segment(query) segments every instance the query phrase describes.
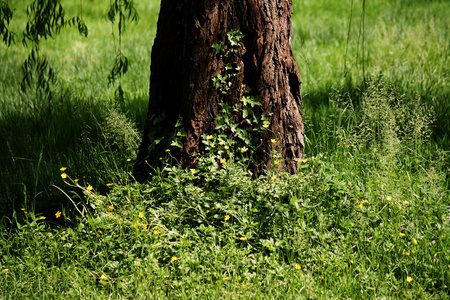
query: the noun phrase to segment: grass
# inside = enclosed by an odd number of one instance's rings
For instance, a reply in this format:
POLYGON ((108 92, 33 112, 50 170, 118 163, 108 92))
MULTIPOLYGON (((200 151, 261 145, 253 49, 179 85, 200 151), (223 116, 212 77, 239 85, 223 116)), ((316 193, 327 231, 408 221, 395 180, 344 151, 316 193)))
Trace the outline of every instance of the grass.
MULTIPOLYGON (((344 65, 351 1, 301 1, 294 2, 292 45, 303 80, 306 156, 299 174, 291 175, 270 171, 253 181, 240 160, 229 160, 218 170, 208 155, 196 171, 169 168, 162 170, 145 185, 135 184, 129 174, 143 125, 146 115, 151 44, 155 31, 158 3, 140 4, 141 23, 129 25, 122 50, 130 57, 132 69, 123 79, 126 100, 121 106, 114 103, 113 88, 106 84, 114 53, 110 24, 99 18, 107 9, 101 6, 83 6, 83 13, 90 31, 88 39, 84 39, 71 29, 43 45, 59 76, 52 103, 44 102, 32 93, 25 95, 17 92, 21 63, 27 52, 20 47, 0 48, 0 207, 4 216, 0 228, 0 299, 37 298, 115 298, 276 298, 365 299, 378 298, 447 299, 450 292, 449 192, 449 70, 448 3, 444 1, 373 1, 366 3, 364 62, 367 83, 363 83, 361 44, 359 32, 361 1, 355 1, 346 61, 348 73, 344 78, 344 65)), ((18 2, 17 21, 11 27, 18 32, 25 13, 18 2)), ((79 5, 67 3, 68 13, 77 13, 79 5)))

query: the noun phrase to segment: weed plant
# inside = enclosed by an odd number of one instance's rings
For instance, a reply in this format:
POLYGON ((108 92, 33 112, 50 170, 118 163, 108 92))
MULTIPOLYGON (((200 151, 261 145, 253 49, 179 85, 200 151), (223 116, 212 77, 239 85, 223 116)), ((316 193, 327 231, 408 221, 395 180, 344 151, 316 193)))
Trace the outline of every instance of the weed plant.
MULTIPOLYGON (((294 1, 293 46, 303 80, 306 159, 300 162, 301 172, 290 176, 274 168, 255 180, 247 169, 248 157, 242 155, 242 147, 225 149, 219 131, 203 138, 212 150, 200 157, 197 169, 181 169, 170 164, 158 169, 147 184, 136 184, 129 173, 146 116, 148 69, 136 67, 149 64, 150 42, 155 30, 158 3, 154 1, 142 8, 140 23, 129 25, 121 50, 128 54, 132 69, 122 80, 126 100, 119 105, 113 102, 115 88, 107 86, 108 67, 114 52, 103 52, 114 45, 106 38, 111 28, 98 20, 103 8, 93 4, 83 9, 91 40, 83 40, 74 30, 44 45, 60 74, 53 101, 49 104, 36 96, 17 92, 21 60, 25 53, 18 48, 0 48, 0 208, 5 215, 0 226, 0 299, 80 298, 85 299, 162 298, 351 299, 447 299, 450 292, 449 193, 448 90, 448 3, 444 1, 372 1, 366 6, 365 66, 367 82, 362 81, 361 40, 358 36, 361 4, 355 0, 347 60, 347 77, 343 76, 345 52, 351 1, 303 1, 294 1)), ((171 162, 169 151, 162 162, 171 162)), ((261 130, 268 124, 259 119, 261 130)), ((258 145, 246 145, 250 150, 258 145)))

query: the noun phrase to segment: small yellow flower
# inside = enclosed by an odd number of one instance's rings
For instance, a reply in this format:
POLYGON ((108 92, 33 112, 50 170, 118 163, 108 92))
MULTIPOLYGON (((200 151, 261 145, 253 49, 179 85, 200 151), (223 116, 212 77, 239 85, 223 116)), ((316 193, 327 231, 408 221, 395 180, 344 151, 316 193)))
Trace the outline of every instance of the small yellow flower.
POLYGON ((68 168, 65 167, 61 167, 60 170, 61 171, 63 172, 64 171, 68 168))
POLYGON ((400 231, 399 236, 404 237, 405 235, 406 234, 401 232, 400 231))
POLYGON ((242 278, 240 275, 236 278, 239 280, 243 279, 242 278))
POLYGON ((276 160, 274 163, 274 165, 278 165, 281 161, 280 160, 276 160))
POLYGON ((416 239, 414 237, 412 240, 413 244, 417 245, 418 243, 416 239))
POLYGON ((213 135, 208 135, 206 138, 206 140, 210 140, 213 139, 213 135))
POLYGON ((140 265, 140 261, 134 261, 134 265, 140 265))
POLYGON ((103 281, 108 279, 108 276, 104 274, 103 273, 100 277, 100 280, 104 280, 103 281))
POLYGON ((405 251, 403 251, 402 254, 403 255, 409 256, 411 254, 409 252, 405 251))
POLYGON ((125 161, 130 162, 131 162, 131 159, 129 158, 125 161))
POLYGON ((392 197, 391 196, 387 196, 386 199, 387 201, 391 201, 392 199, 392 197))
POLYGON ((78 179, 74 179, 74 182, 78 182, 80 180, 78 179))
POLYGON ((189 170, 193 173, 197 172, 195 171, 197 170, 192 168, 189 170))
POLYGON ((226 220, 224 221, 228 221, 230 219, 230 215, 226 215, 224 219, 226 220))
POLYGON ((144 218, 144 214, 145 216, 144 212, 139 212, 139 214, 138 214, 140 218, 144 218))
POLYGON ((407 205, 408 203, 409 205, 409 202, 405 200, 404 202, 403 200, 403 204, 407 205))
POLYGON ((271 143, 275 144, 277 142, 276 139, 271 139, 271 143))
POLYGON ((64 180, 65 179, 69 176, 65 173, 62 173, 61 176, 64 180))
POLYGON ((45 220, 46 218, 47 217, 43 216, 38 219, 40 220, 45 220))
POLYGON ((264 124, 263 126, 264 128, 268 128, 269 126, 269 124, 264 124))
POLYGON ((114 209, 114 205, 109 205, 108 207, 109 211, 113 211, 114 209))
POLYGON ((215 147, 215 143, 211 143, 211 145, 210 146, 214 148, 215 147))
POLYGON ((398 205, 398 209, 401 210, 402 208, 402 206, 400 205, 398 205))
POLYGON ((229 149, 229 146, 226 146, 224 147, 226 151, 227 150, 229 149))
POLYGON ((244 288, 245 288, 249 287, 245 284, 242 284, 243 289, 244 288))
POLYGON ((301 268, 300 264, 295 264, 295 269, 297 270, 301 269, 301 268))
POLYGON ((65 229, 64 231, 61 232, 61 235, 67 234, 66 233, 65 229))
POLYGON ((359 205, 359 208, 363 208, 363 204, 362 201, 359 205))
POLYGON ((179 259, 178 258, 177 256, 172 256, 171 259, 172 262, 174 262, 179 259))
POLYGON ((224 145, 225 143, 225 141, 221 141, 220 140, 219 145, 224 145))
POLYGON ((301 162, 302 163, 304 164, 308 161, 306 159, 302 159, 301 162))
POLYGON ((294 128, 294 126, 293 125, 289 125, 290 128, 294 128))
POLYGON ((243 152, 247 152, 248 150, 248 148, 244 146, 244 147, 241 148, 242 153, 243 152))
POLYGON ((319 277, 321 278, 319 279, 324 280, 324 276, 323 275, 319 277))
POLYGON ((411 283, 413 280, 414 279, 410 276, 407 276, 406 281, 409 283, 411 283))
POLYGON ((225 280, 229 280, 229 278, 227 277, 223 277, 224 282, 225 280))
POLYGON ((58 211, 55 213, 55 217, 58 218, 61 216, 61 212, 59 211, 58 211))
POLYGON ((2 270, 4 270, 4 272, 8 272, 9 270, 10 269, 6 268, 2 270))
POLYGON ((21 208, 22 211, 25 211, 25 208, 21 208))
POLYGON ((350 263, 353 264, 355 262, 352 260, 350 260, 350 263))
POLYGON ((112 183, 105 184, 109 187, 113 185, 113 184, 114 183, 112 183))
POLYGON ((221 158, 220 161, 221 163, 225 163, 226 162, 226 158, 221 158))
POLYGON ((170 152, 170 149, 166 149, 165 152, 170 152))
POLYGON ((87 189, 88 191, 92 191, 93 190, 93 186, 89 185, 88 185, 87 189))
POLYGON ((245 236, 241 237, 240 238, 241 241, 246 241, 247 239, 247 237, 243 237, 245 236))

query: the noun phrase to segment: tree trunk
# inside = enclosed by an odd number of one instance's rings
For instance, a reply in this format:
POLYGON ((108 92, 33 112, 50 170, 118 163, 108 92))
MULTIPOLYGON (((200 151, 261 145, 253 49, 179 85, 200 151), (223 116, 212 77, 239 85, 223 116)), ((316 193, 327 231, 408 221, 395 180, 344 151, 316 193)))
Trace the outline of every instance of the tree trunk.
MULTIPOLYGON (((261 105, 257 109, 258 114, 274 113, 269 116, 270 125, 269 130, 260 133, 261 145, 253 157, 255 161, 254 168, 256 174, 260 174, 264 168, 273 166, 272 157, 273 150, 280 151, 283 160, 276 166, 293 174, 298 170, 297 159, 302 159, 304 146, 302 114, 300 110, 301 96, 300 92, 301 80, 291 49, 291 24, 292 0, 162 0, 157 28, 157 33, 152 50, 149 108, 143 137, 134 171, 134 175, 139 182, 147 179, 151 166, 155 165, 166 149, 170 147, 169 138, 173 133, 177 120, 181 120, 186 134, 182 140, 182 148, 172 147, 171 152, 183 166, 188 167, 195 165, 194 154, 203 152, 202 134, 212 134, 216 125, 215 117, 221 110, 219 105, 221 101, 234 105, 246 94, 245 86, 252 88, 251 95, 257 96, 261 105), (240 70, 230 78, 231 86, 226 95, 214 86, 211 77, 215 74, 223 74, 224 66, 228 64, 240 66, 240 70), (229 55, 218 54, 212 45, 222 43, 228 47, 227 33, 233 30, 242 32, 245 36, 240 46, 229 55)), ((242 120, 235 120, 242 125, 242 120)))

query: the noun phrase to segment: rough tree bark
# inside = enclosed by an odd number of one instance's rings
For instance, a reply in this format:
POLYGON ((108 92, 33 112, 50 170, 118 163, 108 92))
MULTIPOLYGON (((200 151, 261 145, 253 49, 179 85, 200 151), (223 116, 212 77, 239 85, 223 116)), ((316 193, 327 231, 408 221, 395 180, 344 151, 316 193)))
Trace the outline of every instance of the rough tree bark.
POLYGON ((150 166, 157 162, 169 145, 163 142, 156 144, 154 140, 171 134, 177 120, 181 117, 186 134, 183 140, 183 148, 171 152, 183 166, 187 167, 195 164, 193 154, 202 151, 202 134, 213 132, 215 125, 215 117, 220 110, 219 101, 224 101, 231 104, 238 103, 246 91, 244 86, 252 87, 252 95, 257 95, 260 102, 259 113, 273 112, 270 118, 270 130, 261 134, 262 144, 255 157, 256 162, 255 173, 260 173, 266 167, 271 168, 270 152, 275 149, 281 152, 283 159, 279 166, 292 174, 298 170, 297 159, 302 159, 304 146, 302 114, 300 110, 301 96, 300 90, 301 80, 291 49, 291 24, 292 0, 162 0, 157 28, 157 33, 152 50, 152 57, 148 114, 143 137, 134 171, 137 181, 147 180, 150 166), (232 78, 232 87, 225 96, 213 86, 211 75, 220 73, 229 61, 242 67, 238 74, 232 78), (241 31, 245 36, 237 52, 226 58, 222 55, 218 55, 212 47, 213 43, 226 43, 227 33, 232 30, 241 31), (278 143, 270 143, 271 139, 276 139, 278 143))

